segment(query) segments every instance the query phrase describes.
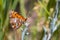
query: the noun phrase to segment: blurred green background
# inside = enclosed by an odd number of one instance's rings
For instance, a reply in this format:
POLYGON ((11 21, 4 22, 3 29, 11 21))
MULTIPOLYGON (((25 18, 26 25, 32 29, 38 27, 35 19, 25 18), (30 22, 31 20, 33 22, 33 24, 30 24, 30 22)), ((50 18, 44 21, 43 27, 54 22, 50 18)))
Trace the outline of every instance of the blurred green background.
MULTIPOLYGON (((22 29, 26 26, 22 25, 19 29, 15 30, 15 31, 9 28, 10 27, 9 22, 9 11, 12 10, 13 10, 20 13, 20 14, 26 18, 31 18, 27 21, 31 21, 28 29, 30 29, 28 31, 29 33, 30 34, 25 36, 25 40, 42 40, 44 35, 43 25, 45 25, 47 29, 48 29, 50 25, 49 26, 50 21, 49 17, 53 18, 51 17, 53 17, 52 13, 53 15, 55 11, 56 3, 58 1, 54 0, 0 0, 0 40, 21 40, 21 35, 22 37, 21 33, 22 35, 21 27, 22 29)), ((60 40, 60 25, 58 28, 53 34, 51 38, 51 40, 60 40)), ((56 24, 59 23, 60 23, 60 13, 59 11, 58 19, 56 23, 56 24)), ((60 5, 59 6, 60 8, 60 5)), ((60 9, 59 10, 60 12, 60 9)))

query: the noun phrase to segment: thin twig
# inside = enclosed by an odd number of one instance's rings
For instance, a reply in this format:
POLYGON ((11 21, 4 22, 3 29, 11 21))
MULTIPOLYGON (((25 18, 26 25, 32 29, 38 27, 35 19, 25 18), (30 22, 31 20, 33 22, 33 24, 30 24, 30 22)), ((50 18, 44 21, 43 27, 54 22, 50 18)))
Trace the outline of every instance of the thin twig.
POLYGON ((25 23, 26 26, 22 33, 22 40, 24 40, 25 34, 27 32, 29 24, 27 23, 25 23))

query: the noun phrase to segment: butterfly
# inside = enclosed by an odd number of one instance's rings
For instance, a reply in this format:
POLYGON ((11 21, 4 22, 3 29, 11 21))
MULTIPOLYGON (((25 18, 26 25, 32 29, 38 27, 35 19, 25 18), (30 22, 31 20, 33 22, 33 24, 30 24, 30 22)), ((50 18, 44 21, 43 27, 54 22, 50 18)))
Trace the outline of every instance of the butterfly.
POLYGON ((18 29, 20 26, 21 28, 21 25, 28 19, 26 18, 25 18, 18 13, 19 12, 11 11, 9 15, 11 27, 14 29, 18 29))

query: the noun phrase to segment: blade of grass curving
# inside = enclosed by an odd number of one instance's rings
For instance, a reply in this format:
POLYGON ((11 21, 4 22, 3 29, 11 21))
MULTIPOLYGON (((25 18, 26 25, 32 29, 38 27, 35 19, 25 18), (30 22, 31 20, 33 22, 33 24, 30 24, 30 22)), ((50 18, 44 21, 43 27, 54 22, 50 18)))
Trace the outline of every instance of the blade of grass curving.
POLYGON ((2 12, 3 10, 2 6, 3 8, 3 2, 4 1, 0 0, 0 21, 1 19, 0 30, 2 27, 2 23, 3 25, 2 21, 3 22, 2 12))
POLYGON ((7 0, 8 5, 7 3, 6 6, 6 17, 3 27, 6 27, 4 28, 8 27, 9 21, 9 11, 11 8, 11 1, 7 0), (7 7, 8 7, 8 8, 7 9, 7 7))
POLYGON ((38 1, 39 5, 40 3, 41 5, 44 9, 46 12, 46 14, 47 12, 49 16, 49 13, 45 6, 44 6, 42 2, 38 1))
POLYGON ((0 40, 3 40, 4 35, 3 28, 3 24, 2 26, 3 22, 3 14, 2 14, 4 9, 3 6, 3 0, 0 0, 0 40))
POLYGON ((13 4, 12 5, 12 10, 15 10, 16 6, 18 2, 18 0, 14 0, 13 4))
POLYGON ((20 0, 20 9, 22 16, 24 16, 26 19, 26 13, 24 4, 24 0, 20 0))

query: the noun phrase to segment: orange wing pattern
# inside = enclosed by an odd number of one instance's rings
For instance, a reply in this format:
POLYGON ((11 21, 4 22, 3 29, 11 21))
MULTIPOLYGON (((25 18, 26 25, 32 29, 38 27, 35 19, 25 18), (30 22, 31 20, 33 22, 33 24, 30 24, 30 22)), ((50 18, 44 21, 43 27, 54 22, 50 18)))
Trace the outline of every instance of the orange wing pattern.
POLYGON ((18 12, 12 11, 10 15, 10 23, 13 29, 16 29, 20 27, 26 20, 26 18, 25 18, 17 13, 18 12))

